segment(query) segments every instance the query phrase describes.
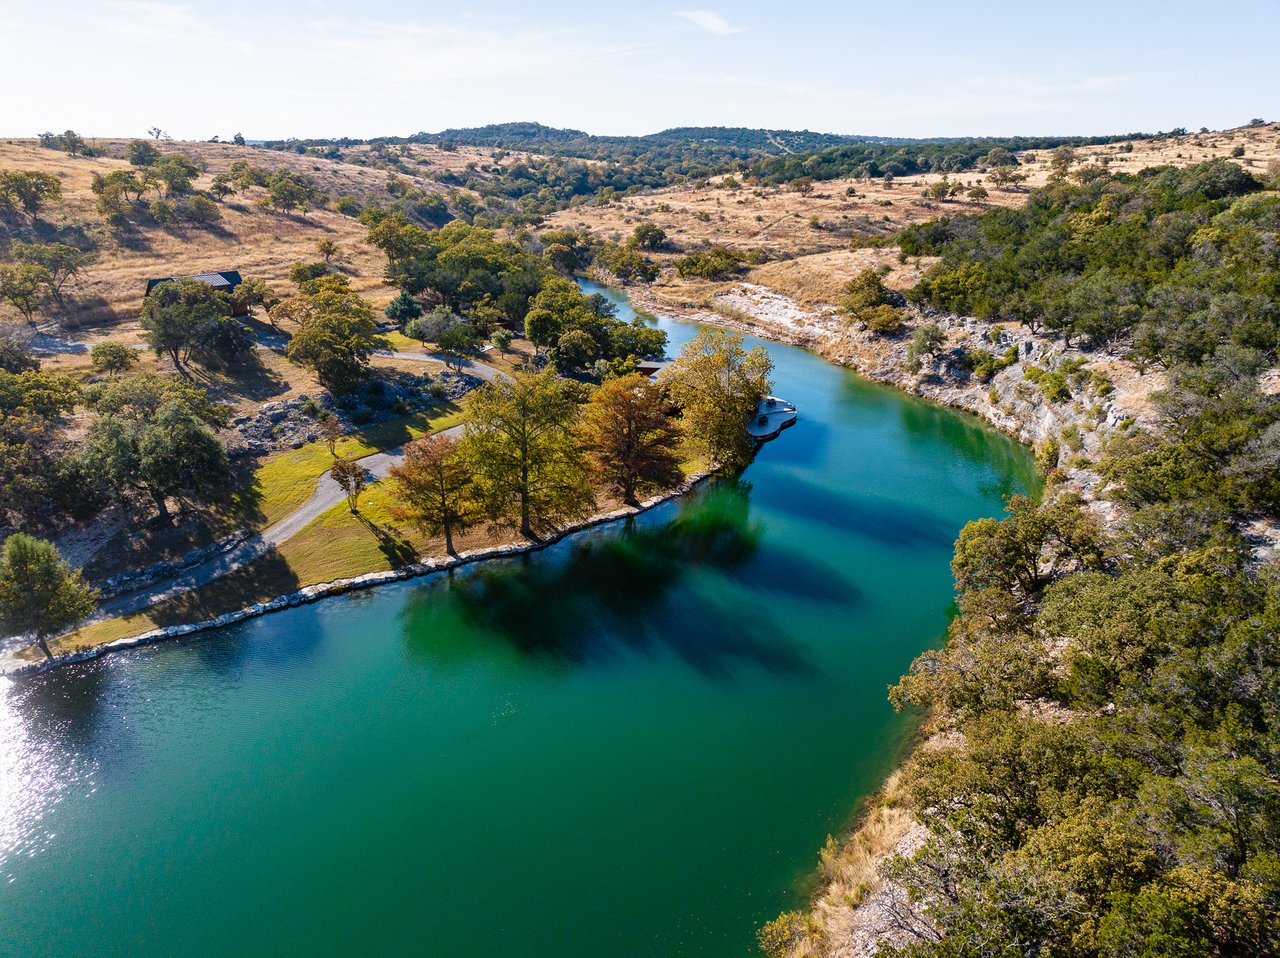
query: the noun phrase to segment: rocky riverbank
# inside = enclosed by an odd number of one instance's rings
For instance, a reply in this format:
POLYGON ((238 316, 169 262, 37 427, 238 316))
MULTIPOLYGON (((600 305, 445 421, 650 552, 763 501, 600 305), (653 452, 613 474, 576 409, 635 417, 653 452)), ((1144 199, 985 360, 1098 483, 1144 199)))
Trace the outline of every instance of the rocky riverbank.
MULTIPOLYGON (((1158 429, 1151 395, 1166 384, 1162 373, 1141 373, 1117 355, 1068 349, 1054 339, 973 319, 911 309, 903 332, 887 337, 856 328, 832 306, 809 309, 766 287, 743 283, 715 293, 699 306, 662 297, 661 290, 631 293, 632 301, 656 312, 676 312, 693 321, 735 329, 758 337, 810 348, 832 362, 854 369, 862 376, 982 417, 1001 431, 1035 448, 1040 465, 1054 475, 1049 495, 1069 490, 1078 493, 1106 528, 1114 528, 1122 518, 1118 505, 1106 498, 1104 479, 1094 467, 1110 437, 1132 429, 1158 429), (943 330, 944 344, 914 368, 908 353, 912 331, 929 322, 943 330), (965 355, 981 348, 1003 361, 989 376, 976 375, 965 355)), ((788 958, 872 958, 885 944, 905 942, 904 916, 910 914, 903 889, 879 877, 880 864, 893 855, 909 854, 925 839, 926 829, 895 801, 898 772, 866 804, 857 829, 841 841, 831 840, 821 854, 819 889, 802 924, 820 933, 800 935, 788 958)), ((1280 525, 1259 519, 1240 530, 1252 544, 1255 563, 1280 556, 1280 525)), ((934 740, 926 737, 916 748, 933 748, 934 740)))
MULTIPOLYGON (((691 321, 735 329, 758 337, 808 348, 834 363, 848 367, 863 377, 978 416, 1004 433, 1036 449, 1041 464, 1054 473, 1054 490, 1078 492, 1105 525, 1111 528, 1121 517, 1117 505, 1105 497, 1104 480, 1094 467, 1108 439, 1127 430, 1159 428, 1151 395, 1167 384, 1161 371, 1140 372, 1117 354, 1064 347, 1060 341, 1027 330, 929 310, 907 309, 903 331, 888 337, 855 327, 832 305, 807 310, 782 293, 745 282, 716 292, 699 305, 665 296, 660 288, 628 291, 633 301, 647 310, 678 314, 691 321), (908 355, 912 331, 929 322, 943 329, 945 344, 912 371, 908 355), (1016 354, 1016 359, 990 376, 979 376, 966 366, 965 353, 982 349, 998 357, 1016 354)), ((1253 522, 1241 530, 1254 547, 1254 561, 1263 562, 1280 555, 1280 526, 1270 522, 1253 522)))

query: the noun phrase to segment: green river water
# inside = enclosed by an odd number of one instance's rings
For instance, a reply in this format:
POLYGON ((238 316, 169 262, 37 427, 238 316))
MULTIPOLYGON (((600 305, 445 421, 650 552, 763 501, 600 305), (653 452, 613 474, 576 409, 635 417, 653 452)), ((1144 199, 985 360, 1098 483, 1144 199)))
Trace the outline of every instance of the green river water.
MULTIPOLYGON (((622 526, 594 530, 525 559, 350 595, 185 640, 107 657, 29 680, 0 681, 0 955, 47 956, 400 956, 555 958, 748 955, 757 925, 802 902, 820 847, 893 766, 911 726, 887 705, 885 689, 944 630, 952 595, 949 550, 964 521, 1001 512, 1001 496, 1036 483, 1028 452, 977 421, 868 383, 801 350, 772 344, 777 394, 799 405, 800 422, 764 449, 744 475, 622 526)), ((663 319, 675 352, 696 327, 663 319)))

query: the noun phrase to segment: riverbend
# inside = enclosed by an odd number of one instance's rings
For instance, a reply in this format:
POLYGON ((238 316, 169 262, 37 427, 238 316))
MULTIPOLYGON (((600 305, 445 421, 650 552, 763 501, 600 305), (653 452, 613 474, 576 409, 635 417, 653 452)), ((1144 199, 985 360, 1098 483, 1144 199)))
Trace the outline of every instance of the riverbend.
MULTIPOLYGON (((1001 495, 1035 486, 1030 453, 976 420, 872 384, 799 349, 772 345, 778 392, 803 412, 783 441, 768 444, 740 479, 717 480, 688 502, 664 504, 629 523, 584 532, 537 554, 309 604, 208 634, 115 655, 0 686, 0 871, 5 889, 0 950, 33 954, 164 955, 448 954, 455 956, 689 955, 735 957, 751 952, 755 927, 801 901, 818 849, 896 762, 910 726, 887 706, 884 687, 943 632, 953 592, 948 564, 953 539, 965 520, 1001 512, 1001 495)), ((696 331, 690 324, 662 320, 676 350, 696 331)))

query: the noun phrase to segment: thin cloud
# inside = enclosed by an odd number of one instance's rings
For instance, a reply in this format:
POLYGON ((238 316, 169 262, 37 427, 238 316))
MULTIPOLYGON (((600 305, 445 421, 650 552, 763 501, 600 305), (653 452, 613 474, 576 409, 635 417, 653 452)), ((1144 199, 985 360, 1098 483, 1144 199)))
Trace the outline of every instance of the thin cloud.
POLYGON ((690 11, 676 11, 677 16, 700 28, 716 35, 727 36, 742 32, 745 28, 734 26, 723 16, 713 11, 707 10, 694 10, 690 11))
POLYGON ((110 33, 135 42, 147 42, 165 37, 173 37, 173 30, 193 30, 208 26, 208 19, 197 16, 189 6, 142 0, 106 0, 98 5, 105 12, 94 18, 110 33))

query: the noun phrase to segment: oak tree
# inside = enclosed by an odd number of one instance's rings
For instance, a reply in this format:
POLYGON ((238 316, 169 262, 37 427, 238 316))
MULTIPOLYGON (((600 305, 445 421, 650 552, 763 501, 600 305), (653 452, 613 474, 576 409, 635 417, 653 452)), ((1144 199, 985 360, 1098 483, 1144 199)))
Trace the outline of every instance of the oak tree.
POLYGON ((745 466, 754 450, 754 442, 748 428, 749 419, 771 387, 772 361, 763 345, 745 349, 743 335, 723 330, 707 328, 700 331, 686 346, 676 361, 663 372, 661 383, 681 410, 686 437, 716 462, 731 467, 745 466))
POLYGON ((587 478, 587 464, 573 432, 580 415, 572 386, 549 369, 538 373, 521 373, 489 383, 474 392, 464 442, 467 459, 474 464, 478 489, 493 522, 516 527, 523 536, 533 538, 555 529, 561 523, 586 516, 595 503, 587 478))
POLYGON ((49 660, 53 658, 47 638, 73 626, 93 612, 98 600, 98 592, 84 583, 80 573, 63 560, 53 544, 16 531, 9 536, 0 555, 0 621, 10 634, 30 635, 49 660))

